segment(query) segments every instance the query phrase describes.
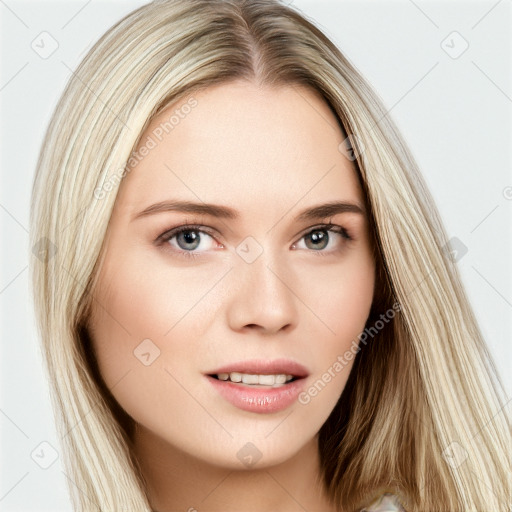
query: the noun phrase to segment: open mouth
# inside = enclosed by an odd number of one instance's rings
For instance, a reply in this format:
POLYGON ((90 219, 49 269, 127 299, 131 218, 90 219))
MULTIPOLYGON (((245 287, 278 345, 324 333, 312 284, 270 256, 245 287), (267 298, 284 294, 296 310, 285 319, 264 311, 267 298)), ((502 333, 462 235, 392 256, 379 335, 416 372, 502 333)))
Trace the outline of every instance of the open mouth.
POLYGON ((258 388, 272 388, 281 387, 301 378, 290 374, 250 374, 238 372, 226 373, 210 374, 209 376, 220 381, 230 382, 244 386, 248 386, 258 388))
POLYGON ((289 359, 279 359, 275 360, 250 360, 235 362, 209 371, 205 375, 213 389, 227 401, 239 409, 251 412, 264 414, 282 411, 293 405, 304 388, 309 372, 304 366, 289 359))

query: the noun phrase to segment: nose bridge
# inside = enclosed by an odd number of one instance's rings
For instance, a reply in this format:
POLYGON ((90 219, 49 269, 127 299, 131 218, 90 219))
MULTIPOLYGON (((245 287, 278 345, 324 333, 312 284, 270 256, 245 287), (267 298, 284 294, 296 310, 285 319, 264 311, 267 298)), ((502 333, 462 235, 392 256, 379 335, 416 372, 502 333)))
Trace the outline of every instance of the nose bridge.
POLYGON ((243 256, 258 249, 249 243, 249 250, 243 252, 248 247, 242 245, 242 252, 238 250, 240 257, 234 272, 235 286, 235 291, 229 312, 232 327, 239 328, 249 325, 256 325, 265 330, 276 331, 288 325, 296 323, 296 299, 288 283, 290 279, 290 268, 286 268, 283 256, 267 247, 260 246, 259 254, 252 253, 251 258, 243 256))
MULTIPOLYGON (((289 290, 285 285, 286 271, 283 271, 284 268, 282 260, 280 262, 279 256, 268 249, 266 249, 255 261, 249 264, 245 263, 245 268, 241 271, 247 275, 247 279, 250 285, 254 286, 255 293, 261 293, 263 297, 268 299, 269 295, 276 298, 279 296, 289 294, 289 290)), ((284 299, 287 297, 281 297, 284 299)))

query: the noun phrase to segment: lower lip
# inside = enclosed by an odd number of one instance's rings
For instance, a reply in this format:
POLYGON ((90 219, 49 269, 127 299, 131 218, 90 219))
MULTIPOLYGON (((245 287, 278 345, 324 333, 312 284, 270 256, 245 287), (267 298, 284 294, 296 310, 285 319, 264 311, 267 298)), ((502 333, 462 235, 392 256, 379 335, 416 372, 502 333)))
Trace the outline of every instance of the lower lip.
POLYGON ((228 381, 223 381, 207 375, 207 378, 217 391, 229 402, 238 408, 247 411, 259 413, 269 413, 278 412, 284 410, 293 404, 297 399, 304 386, 305 379, 301 378, 279 387, 258 388, 247 385, 239 384, 228 381))

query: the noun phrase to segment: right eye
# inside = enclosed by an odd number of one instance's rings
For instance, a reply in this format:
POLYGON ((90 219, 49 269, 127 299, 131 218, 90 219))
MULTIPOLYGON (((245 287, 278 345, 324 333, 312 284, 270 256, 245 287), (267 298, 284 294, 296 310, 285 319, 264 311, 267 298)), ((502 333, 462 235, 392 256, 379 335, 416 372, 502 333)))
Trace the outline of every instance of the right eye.
POLYGON ((169 245, 173 251, 185 257, 197 257, 198 253, 202 253, 212 249, 211 239, 213 241, 213 235, 204 230, 204 226, 190 225, 184 225, 166 231, 159 236, 156 240, 162 245, 169 245))

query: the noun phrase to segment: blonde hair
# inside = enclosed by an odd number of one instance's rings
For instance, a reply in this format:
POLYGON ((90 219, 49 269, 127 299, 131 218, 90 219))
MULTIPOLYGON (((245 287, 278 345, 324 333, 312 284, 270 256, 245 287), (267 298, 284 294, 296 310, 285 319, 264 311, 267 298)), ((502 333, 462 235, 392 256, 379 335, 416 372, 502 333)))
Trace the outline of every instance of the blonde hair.
POLYGON ((124 169, 150 120, 168 105, 210 86, 240 79, 268 86, 299 84, 320 92, 337 116, 342 130, 350 137, 370 216, 377 264, 376 294, 368 326, 398 302, 400 309, 358 354, 342 397, 318 435, 323 479, 334 504, 345 511, 359 510, 385 491, 396 493, 407 511, 509 511, 512 504, 510 420, 505 409, 505 395, 462 286, 458 270, 446 251, 447 238, 435 207, 411 155, 374 91, 327 37, 299 12, 272 0, 179 0, 153 2, 132 12, 104 34, 83 60, 67 85, 49 125, 39 158, 32 194, 31 241, 47 245, 45 256, 31 262, 34 302, 64 452, 74 510, 151 511, 144 480, 132 452, 131 421, 103 383, 92 352, 87 325, 106 232, 119 184, 119 169, 124 169))

